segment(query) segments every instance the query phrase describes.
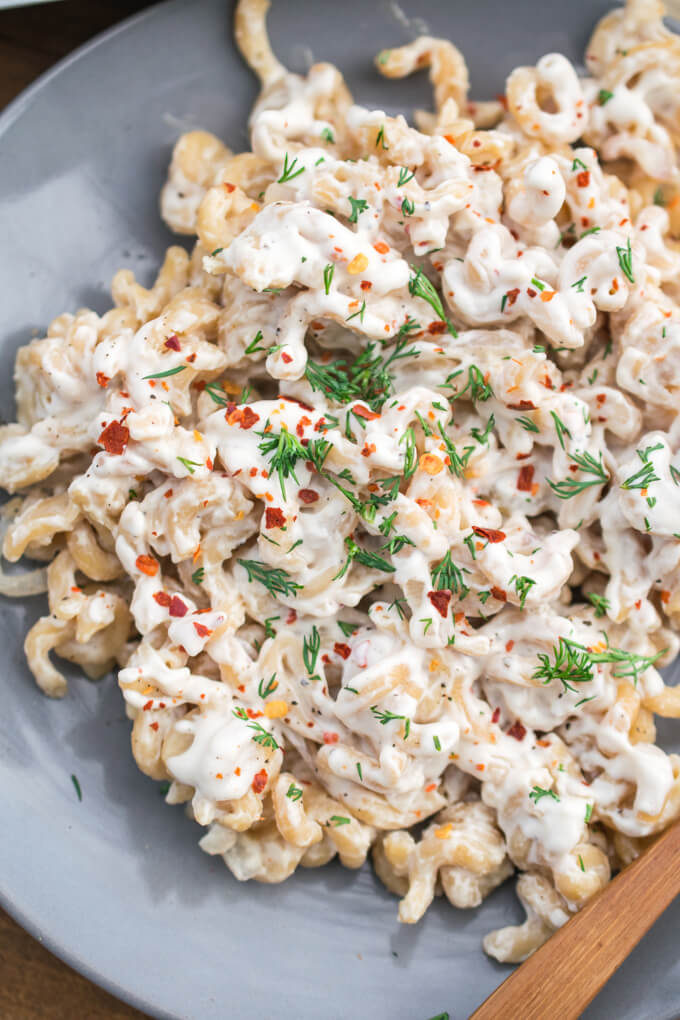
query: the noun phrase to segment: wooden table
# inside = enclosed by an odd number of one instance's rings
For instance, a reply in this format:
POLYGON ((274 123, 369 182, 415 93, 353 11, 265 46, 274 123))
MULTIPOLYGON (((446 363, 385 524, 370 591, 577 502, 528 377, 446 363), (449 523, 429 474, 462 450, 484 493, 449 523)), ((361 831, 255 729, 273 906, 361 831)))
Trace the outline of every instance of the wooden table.
MULTIPOLYGON (((4 1020, 146 1020, 143 1014, 123 1004, 76 973, 51 954, 0 909, 0 1017, 4 1020)), ((63 0, 8 10, 0 10, 0 109, 40 74, 66 54, 102 30, 150 4, 150 0, 63 0)))

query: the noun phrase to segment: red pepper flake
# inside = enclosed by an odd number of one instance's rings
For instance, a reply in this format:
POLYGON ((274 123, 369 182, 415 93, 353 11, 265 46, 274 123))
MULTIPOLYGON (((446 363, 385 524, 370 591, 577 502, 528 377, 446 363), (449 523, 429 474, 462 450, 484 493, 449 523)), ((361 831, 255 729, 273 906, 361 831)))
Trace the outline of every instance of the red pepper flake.
POLYGON ((369 291, 372 287, 372 282, 367 280, 362 280, 360 284, 360 289, 364 291, 369 291))
POLYGON ((311 419, 307 415, 303 415, 296 426, 296 432, 299 437, 302 437, 304 433, 304 429, 312 424, 311 419))
POLYGON ((670 590, 661 590, 660 596, 663 604, 668 604, 670 600, 671 594, 670 590))
POLYGON ((428 325, 427 332, 432 335, 438 335, 442 334, 446 332, 448 328, 446 323, 442 321, 434 321, 428 325))
POLYGON ((380 241, 373 244, 374 249, 381 254, 387 254, 390 250, 388 245, 384 242, 380 241))
POLYGON ((279 508, 267 507, 265 511, 265 522, 267 530, 268 529, 284 527, 286 519, 283 510, 279 508))
POLYGON ((199 637, 206 638, 210 636, 213 632, 211 629, 202 624, 198 622, 194 621, 193 625, 199 637))
POLYGON ((300 489, 298 492, 298 497, 302 503, 307 504, 315 503, 319 499, 319 495, 314 489, 300 489))
POLYGON ((510 653, 514 647, 515 642, 513 641, 515 640, 509 640, 506 644, 505 648, 506 652, 510 653))
POLYGON ((185 616, 188 610, 187 605, 177 596, 172 596, 171 602, 168 610, 171 617, 176 617, 180 618, 185 616))
MULTIPOLYGON (((478 506, 489 506, 490 504, 488 500, 480 498, 472 499, 472 503, 478 506)), ((418 502, 418 500, 415 501, 418 502)))
POLYGON ((436 789, 437 785, 437 784, 433 782, 428 784, 425 788, 425 792, 427 793, 431 793, 432 792, 436 789))
POLYGON ((195 361, 197 356, 195 352, 187 356, 186 361, 187 362, 193 364, 195 361))
POLYGON ((252 788, 255 793, 258 794, 262 793, 266 786, 268 778, 268 772, 264 769, 262 769, 256 773, 252 781, 252 788))
POLYGON ((531 401, 527 400, 522 400, 517 403, 508 404, 508 409, 523 411, 526 410, 533 410, 537 409, 535 404, 531 401))
POLYGON ((121 455, 124 451, 129 439, 129 429, 117 421, 112 421, 101 433, 97 441, 105 450, 108 454, 121 455))
POLYGON ((297 613, 294 609, 290 609, 290 610, 286 619, 285 624, 290 625, 297 621, 297 613))
POLYGON ((354 414, 363 419, 368 421, 380 418, 380 414, 372 411, 360 404, 356 404, 353 409, 354 414))
POLYGON ((490 590, 493 597, 499 601, 503 602, 507 602, 507 595, 505 591, 497 586, 493 586, 490 590))
POLYGON ((500 707, 496 707, 492 715, 491 720, 494 724, 498 723, 501 714, 500 707))
POLYGON ((150 728, 155 731, 158 731, 159 727, 159 723, 157 722, 153 722, 150 724, 150 728))
POLYGON ((177 336, 173 334, 165 340, 164 345, 167 348, 176 351, 181 351, 181 346, 177 336))
POLYGON ((530 465, 523 465, 518 474, 517 489, 520 491, 532 492, 534 474, 535 470, 534 465, 528 464, 530 465))
POLYGON ((536 296, 537 292, 537 291, 532 288, 527 288, 527 293, 530 298, 534 298, 536 296))
POLYGON ((153 594, 153 597, 157 604, 165 608, 169 607, 171 603, 171 599, 170 595, 163 591, 160 591, 153 594))
POLYGON ((520 288, 514 288, 506 292, 507 300, 507 305, 510 306, 514 305, 520 293, 520 288))
POLYGON ((361 451, 361 455, 365 457, 369 457, 376 452, 376 446, 373 442, 372 444, 365 443, 361 451))
POLYGON ((223 182, 223 185, 227 193, 232 193, 236 190, 236 186, 228 182, 223 182))
POLYGON ((148 700, 143 706, 143 711, 147 711, 151 709, 153 705, 153 699, 148 700))
POLYGON ((337 743, 339 739, 339 734, 332 732, 323 732, 323 738, 324 744, 333 744, 337 743))
POLYGON ((158 561, 149 555, 141 554, 136 558, 136 567, 143 573, 149 576, 155 576, 158 571, 159 567, 158 561))
POLYGON ((432 591, 428 592, 428 598, 442 618, 446 618, 451 598, 451 591, 444 589, 446 590, 432 591))
POLYGON ((110 377, 106 375, 103 372, 99 371, 96 374, 96 380, 99 386, 105 389, 110 381, 110 377))
POLYGON ((510 728, 508 729, 507 734, 519 741, 523 740, 526 734, 526 729, 520 721, 516 720, 510 728))
POLYGON ((260 416, 248 406, 244 406, 240 422, 240 427, 243 429, 250 429, 254 424, 260 420, 260 416))
POLYGON ((290 364, 293 360, 292 356, 290 355, 286 352, 282 352, 281 357, 282 361, 286 364, 290 364))
POLYGON ((489 543, 493 544, 501 542, 506 539, 506 535, 503 531, 495 529, 479 527, 473 525, 472 528, 473 532, 480 537, 487 539, 489 543))
POLYGON ((345 643, 336 642, 334 645, 334 652, 345 660, 348 659, 351 654, 351 650, 350 646, 345 643))
POLYGON ((576 179, 578 187, 582 188, 584 187, 588 187, 590 182, 590 174, 588 170, 584 170, 586 171, 582 171, 578 174, 576 179))

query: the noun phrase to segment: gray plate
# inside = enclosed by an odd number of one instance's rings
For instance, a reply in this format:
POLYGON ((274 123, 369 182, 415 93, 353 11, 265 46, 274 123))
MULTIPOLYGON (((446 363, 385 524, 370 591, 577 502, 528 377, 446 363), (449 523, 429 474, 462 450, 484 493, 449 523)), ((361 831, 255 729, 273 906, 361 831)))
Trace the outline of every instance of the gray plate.
MULTIPOLYGON (((479 940, 489 929, 521 918, 510 886, 494 894, 478 911, 460 913, 438 901, 416 928, 398 925, 395 902, 366 867, 357 874, 335 866, 299 873, 282 886, 239 885, 222 865, 196 849, 199 828, 163 803, 156 785, 138 773, 129 751, 129 728, 114 681, 93 684, 75 675, 66 701, 55 704, 39 694, 27 672, 21 646, 26 627, 44 608, 42 598, 23 605, 1 603, 0 628, 4 647, 3 708, 0 718, 0 900, 20 922, 67 962, 115 994, 157 1017, 207 1018, 426 1018, 444 1010, 462 1020, 510 971, 484 958, 479 940), (70 774, 79 777, 84 801, 77 802, 70 774)), ((2 227, 0 325, 4 368, 0 380, 0 411, 12 417, 11 368, 13 350, 60 312, 86 304, 101 312, 108 306, 107 285, 116 267, 129 266, 147 283, 171 237, 159 221, 156 202, 174 139, 183 130, 200 125, 216 132, 236 150, 246 143, 245 122, 256 86, 235 52, 230 37, 231 7, 220 0, 178 0, 152 9, 83 48, 19 98, 0 118, 0 206, 2 227)), ((601 0, 533 0, 523 3, 404 0, 406 12, 426 18, 432 32, 453 37, 471 62, 474 93, 482 99, 500 91, 511 67, 557 49, 578 60, 595 19, 608 5, 601 0)), ((394 111, 427 104, 429 93, 425 79, 387 84, 371 68, 375 50, 405 41, 413 34, 382 2, 280 0, 270 24, 278 53, 289 65, 302 70, 309 55, 341 66, 360 101, 394 111)), ((675 947, 680 908, 666 914, 587 1013, 589 1019, 670 1020, 680 1012, 680 965, 675 947)))

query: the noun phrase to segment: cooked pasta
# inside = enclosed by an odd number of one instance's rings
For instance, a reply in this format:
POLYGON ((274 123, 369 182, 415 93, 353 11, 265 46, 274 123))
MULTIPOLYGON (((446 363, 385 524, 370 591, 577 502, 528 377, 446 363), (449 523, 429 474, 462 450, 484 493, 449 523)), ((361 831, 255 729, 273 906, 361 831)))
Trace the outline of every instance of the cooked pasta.
POLYGON ((557 53, 510 73, 504 102, 470 102, 466 63, 452 42, 426 37, 376 56, 377 69, 391 78, 429 67, 435 109, 418 113, 416 124, 356 105, 336 67, 315 63, 304 76, 289 73, 273 55, 265 30, 266 0, 239 0, 235 38, 262 85, 250 121, 251 152, 234 153, 213 135, 197 130, 178 139, 161 199, 162 215, 173 230, 195 238, 191 254, 173 246, 149 290, 124 269, 113 278, 111 311, 63 314, 16 355, 17 422, 0 427, 0 478, 13 499, 4 511, 4 557, 46 562, 25 576, 0 574, 0 590, 9 595, 48 593, 49 611, 25 637, 28 663, 44 693, 61 698, 68 687, 50 652, 98 677, 115 666, 130 718, 134 759, 205 829, 199 845, 222 858, 237 879, 276 882, 334 859, 358 869, 371 853, 379 877, 400 899, 399 918, 414 924, 439 894, 460 910, 475 907, 516 869, 526 922, 487 935, 485 950, 501 961, 522 961, 680 813, 680 758, 656 746, 655 716, 680 717, 680 697, 657 672, 678 653, 680 617, 680 289, 679 91, 680 40, 665 27, 656 0, 632 0, 600 22, 587 49, 585 76, 557 53))

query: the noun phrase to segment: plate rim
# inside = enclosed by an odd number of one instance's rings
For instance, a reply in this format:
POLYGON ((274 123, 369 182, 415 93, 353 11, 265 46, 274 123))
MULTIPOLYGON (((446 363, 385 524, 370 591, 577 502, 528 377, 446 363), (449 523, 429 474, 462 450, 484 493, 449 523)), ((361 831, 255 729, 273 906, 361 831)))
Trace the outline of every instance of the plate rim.
MULTIPOLYGON (((0 906, 6 914, 43 947, 77 973, 122 1002, 158 1020, 179 1020, 179 1013, 169 1013, 97 969, 80 956, 77 950, 60 944, 57 934, 43 931, 41 918, 33 912, 25 910, 5 884, 0 873, 0 906)), ((18 93, 0 112, 0 143, 7 132, 20 116, 28 110, 34 98, 45 90, 55 78, 79 60, 116 36, 155 15, 162 8, 173 6, 174 0, 161 0, 146 8, 125 18, 100 32, 65 55, 39 75, 36 79, 18 93)))

